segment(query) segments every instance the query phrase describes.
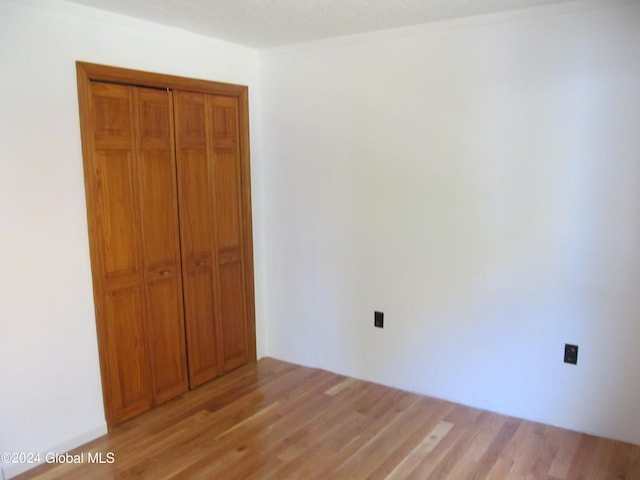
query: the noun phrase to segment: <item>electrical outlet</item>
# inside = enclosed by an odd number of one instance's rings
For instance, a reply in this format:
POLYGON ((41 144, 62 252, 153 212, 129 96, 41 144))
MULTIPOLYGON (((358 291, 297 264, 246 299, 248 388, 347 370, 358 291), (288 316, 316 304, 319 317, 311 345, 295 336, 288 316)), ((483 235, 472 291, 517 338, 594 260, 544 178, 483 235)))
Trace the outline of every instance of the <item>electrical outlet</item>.
POLYGON ((564 362, 566 363, 573 364, 577 364, 578 354, 578 346, 576 345, 565 344, 564 357, 564 362))
POLYGON ((384 326, 384 314, 383 312, 375 311, 374 314, 374 326, 379 328, 383 328, 384 326))

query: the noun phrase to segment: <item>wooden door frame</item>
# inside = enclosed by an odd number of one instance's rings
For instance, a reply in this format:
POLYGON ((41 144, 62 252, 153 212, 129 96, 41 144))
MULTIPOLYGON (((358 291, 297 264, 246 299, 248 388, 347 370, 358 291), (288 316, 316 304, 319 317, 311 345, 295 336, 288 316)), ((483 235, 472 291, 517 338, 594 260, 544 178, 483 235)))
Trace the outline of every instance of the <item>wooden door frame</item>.
MULTIPOLYGON (((90 82, 99 81, 136 86, 168 89, 227 96, 237 98, 238 102, 238 115, 240 142, 240 162, 242 197, 242 220, 245 269, 244 273, 247 305, 246 331, 247 331, 250 360, 255 362, 257 358, 256 348, 254 273, 250 169, 248 86, 237 85, 128 69, 77 61, 76 65, 83 161, 86 189, 90 184, 88 174, 91 155, 90 142, 87 137, 90 121, 90 82)), ((96 319, 100 314, 102 301, 97 293, 103 290, 93 274, 94 299, 96 319)), ((99 271, 95 245, 91 244, 93 235, 90 235, 91 265, 94 272, 99 271)), ((102 373, 102 386, 108 425, 113 427, 113 419, 109 418, 109 409, 106 404, 108 395, 104 377, 102 373)), ((106 359, 100 349, 99 355, 101 372, 105 371, 106 359)), ((88 211, 88 229, 95 232, 96 226, 91 215, 88 211)), ((97 321, 97 333, 100 338, 100 327, 97 321)))

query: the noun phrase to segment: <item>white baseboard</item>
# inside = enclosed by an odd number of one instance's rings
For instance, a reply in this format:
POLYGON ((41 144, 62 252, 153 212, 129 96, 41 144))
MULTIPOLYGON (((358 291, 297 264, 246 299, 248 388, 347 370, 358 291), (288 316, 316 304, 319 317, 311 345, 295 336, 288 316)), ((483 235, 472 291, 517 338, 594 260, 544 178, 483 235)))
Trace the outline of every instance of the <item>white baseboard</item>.
MULTIPOLYGON (((87 431, 80 435, 76 436, 46 450, 40 451, 40 458, 44 459, 46 455, 51 453, 62 454, 81 446, 107 433, 107 428, 106 423, 87 431)), ((5 464, 0 467, 0 480, 8 480, 20 474, 45 463, 43 459, 39 464, 5 464)))

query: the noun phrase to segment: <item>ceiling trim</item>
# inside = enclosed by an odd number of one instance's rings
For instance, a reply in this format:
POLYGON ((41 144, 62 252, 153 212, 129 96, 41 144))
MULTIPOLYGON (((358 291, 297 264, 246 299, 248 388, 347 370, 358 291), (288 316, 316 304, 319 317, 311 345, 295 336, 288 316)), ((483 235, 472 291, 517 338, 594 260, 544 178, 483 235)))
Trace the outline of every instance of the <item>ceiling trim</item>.
POLYGON ((527 21, 533 19, 573 14, 601 9, 634 4, 637 0, 578 0, 569 2, 551 4, 504 12, 493 13, 453 19, 363 33, 306 42, 258 50, 261 56, 269 57, 292 54, 319 49, 328 49, 407 38, 422 36, 451 30, 477 28, 493 25, 527 21))

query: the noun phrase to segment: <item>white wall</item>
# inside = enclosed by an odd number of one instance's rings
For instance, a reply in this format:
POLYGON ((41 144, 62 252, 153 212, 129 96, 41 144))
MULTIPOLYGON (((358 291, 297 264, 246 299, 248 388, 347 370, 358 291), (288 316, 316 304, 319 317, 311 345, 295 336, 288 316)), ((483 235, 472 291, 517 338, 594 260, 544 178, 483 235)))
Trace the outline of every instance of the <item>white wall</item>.
POLYGON ((263 146, 265 185, 267 346, 269 355, 483 408, 640 444, 640 294, 640 6, 637 2, 598 9, 593 2, 398 30, 265 52, 261 60, 263 146), (578 366, 563 364, 564 343, 579 344, 578 366), (373 328, 373 310, 385 311, 385 329, 373 328))
MULTIPOLYGON (((76 60, 247 85, 250 90, 250 109, 254 119, 259 109, 257 93, 258 57, 255 51, 174 30, 53 0, 17 2, 0 0, 0 211, 0 271, 2 298, 0 302, 0 452, 64 451, 106 431, 99 372, 88 245, 75 70, 76 60)), ((261 312, 261 280, 260 201, 254 208, 259 355, 263 355, 263 322, 261 312)), ((253 198, 260 198, 258 130, 252 120, 253 198)), ((26 466, 4 465, 5 475, 14 475, 26 466)))

